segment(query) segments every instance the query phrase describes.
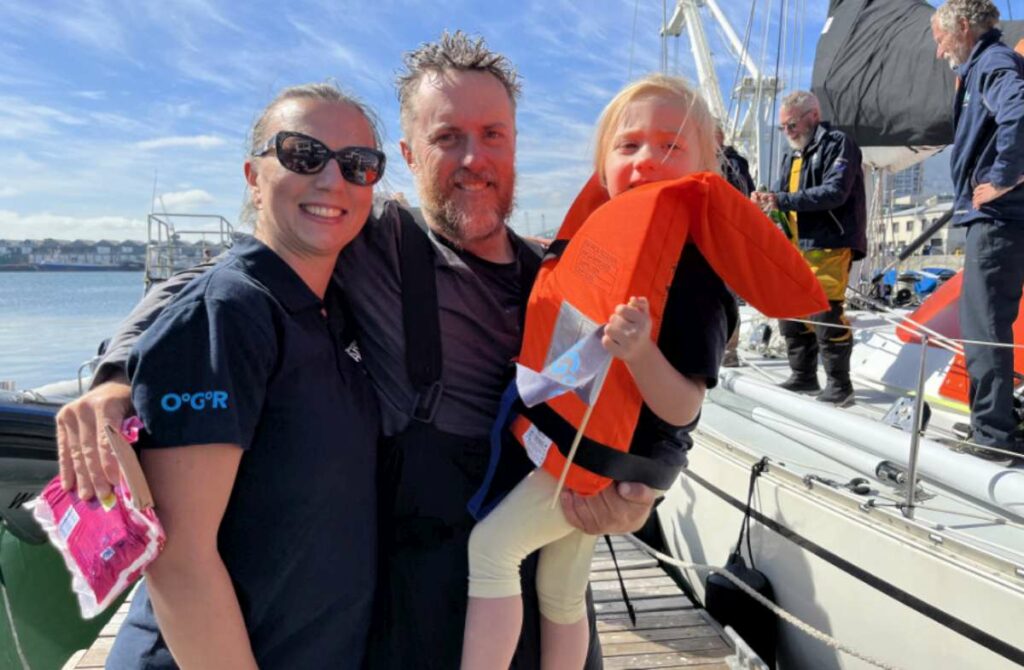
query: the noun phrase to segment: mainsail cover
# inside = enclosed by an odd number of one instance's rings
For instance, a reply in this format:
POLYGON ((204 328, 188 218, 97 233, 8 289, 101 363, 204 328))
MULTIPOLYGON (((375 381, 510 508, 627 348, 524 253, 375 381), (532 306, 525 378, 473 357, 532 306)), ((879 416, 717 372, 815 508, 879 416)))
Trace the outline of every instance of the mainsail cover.
MULTIPOLYGON (((820 100, 823 118, 853 137, 865 151, 865 159, 876 166, 898 168, 922 160, 930 153, 929 148, 944 146, 952 142, 952 103, 955 91, 955 76, 944 60, 935 58, 936 47, 931 34, 930 19, 936 8, 920 0, 831 0, 828 19, 817 47, 811 87, 820 100)), ((1024 21, 1002 21, 1005 43, 1014 46, 1024 35, 1024 21)))

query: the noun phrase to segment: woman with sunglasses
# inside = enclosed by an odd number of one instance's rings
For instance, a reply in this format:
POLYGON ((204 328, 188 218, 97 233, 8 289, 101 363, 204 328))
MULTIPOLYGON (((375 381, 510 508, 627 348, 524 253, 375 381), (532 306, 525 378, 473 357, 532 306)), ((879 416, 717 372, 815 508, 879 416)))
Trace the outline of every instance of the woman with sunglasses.
POLYGON ((168 538, 163 553, 150 565, 108 659, 111 668, 276 668, 359 667, 371 614, 376 559, 375 448, 379 422, 375 395, 359 363, 349 355, 344 298, 332 275, 340 251, 359 233, 371 211, 372 187, 382 176, 385 160, 374 123, 364 107, 329 84, 287 88, 270 103, 252 128, 252 149, 244 165, 255 235, 237 241, 224 260, 186 286, 135 344, 128 366, 134 405, 147 428, 140 437, 141 460, 168 538))

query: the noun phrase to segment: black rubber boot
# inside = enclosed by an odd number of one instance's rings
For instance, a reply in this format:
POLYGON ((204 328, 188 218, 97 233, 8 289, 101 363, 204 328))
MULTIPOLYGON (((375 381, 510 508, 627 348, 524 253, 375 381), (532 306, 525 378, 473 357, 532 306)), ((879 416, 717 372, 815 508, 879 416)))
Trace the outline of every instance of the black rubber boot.
POLYGON ((815 373, 810 376, 803 374, 793 372, 788 379, 778 384, 778 387, 785 390, 798 393, 817 393, 822 390, 815 373))
POLYGON ((813 331, 807 330, 804 325, 795 322, 783 321, 781 327, 787 346, 787 356, 791 371, 790 377, 778 385, 781 388, 792 392, 815 393, 821 389, 817 376, 818 343, 813 331))
POLYGON ((852 342, 848 340, 840 343, 825 342, 821 344, 821 354, 827 378, 826 388, 817 396, 817 400, 833 404, 840 407, 848 406, 854 403, 854 392, 850 377, 850 360, 852 352, 852 342))
POLYGON ((823 402, 832 404, 838 407, 846 407, 854 404, 854 391, 852 385, 848 381, 844 384, 835 383, 829 379, 824 390, 816 396, 816 400, 823 402))

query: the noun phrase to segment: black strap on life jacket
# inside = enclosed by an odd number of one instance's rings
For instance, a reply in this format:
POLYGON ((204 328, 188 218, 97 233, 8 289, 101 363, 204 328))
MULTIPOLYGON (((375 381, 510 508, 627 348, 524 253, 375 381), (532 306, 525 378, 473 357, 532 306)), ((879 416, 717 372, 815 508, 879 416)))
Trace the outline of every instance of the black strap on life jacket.
POLYGON ((544 254, 544 259, 553 258, 560 258, 564 252, 568 244, 569 240, 565 239, 555 239, 546 247, 544 254))
POLYGON ((425 222, 418 221, 405 208, 397 207, 402 226, 400 261, 403 325, 405 348, 406 371, 418 395, 411 418, 424 423, 433 423, 444 389, 441 378, 442 364, 442 348, 435 271, 435 252, 428 235, 425 222))
MULTIPOLYGON (((616 481, 638 482, 659 490, 666 490, 672 486, 681 468, 673 468, 653 459, 613 448, 591 439, 583 435, 573 463, 589 471, 616 481)), ((528 408, 520 402, 517 411, 527 417, 540 431, 554 442, 562 454, 567 457, 578 430, 545 403, 528 408)))

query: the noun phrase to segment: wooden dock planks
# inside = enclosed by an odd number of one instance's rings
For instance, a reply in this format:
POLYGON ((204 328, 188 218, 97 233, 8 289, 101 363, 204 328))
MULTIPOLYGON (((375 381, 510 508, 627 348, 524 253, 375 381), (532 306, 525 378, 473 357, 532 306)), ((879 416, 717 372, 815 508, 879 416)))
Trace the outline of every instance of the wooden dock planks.
MULTIPOLYGON (((591 583, 598 619, 597 628, 601 638, 605 670, 631 670, 684 668, 688 670, 726 670, 724 658, 732 652, 717 626, 706 613, 695 607, 656 562, 641 552, 625 537, 615 537, 613 542, 627 591, 637 613, 637 627, 633 627, 629 619, 609 551, 603 540, 599 541, 591 568, 591 583)), ((125 602, 104 628, 92 646, 70 658, 63 670, 96 670, 103 667, 117 631, 127 612, 129 602, 125 602)))
POLYGON ((591 585, 598 617, 597 628, 601 639, 605 670, 627 670, 684 668, 690 670, 723 670, 728 667, 724 659, 733 653, 716 623, 702 610, 696 608, 676 584, 660 567, 656 561, 640 551, 625 537, 615 537, 612 541, 628 594, 637 615, 637 624, 634 628, 629 618, 609 551, 602 538, 598 543, 591 569, 591 585))

